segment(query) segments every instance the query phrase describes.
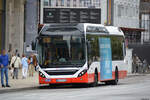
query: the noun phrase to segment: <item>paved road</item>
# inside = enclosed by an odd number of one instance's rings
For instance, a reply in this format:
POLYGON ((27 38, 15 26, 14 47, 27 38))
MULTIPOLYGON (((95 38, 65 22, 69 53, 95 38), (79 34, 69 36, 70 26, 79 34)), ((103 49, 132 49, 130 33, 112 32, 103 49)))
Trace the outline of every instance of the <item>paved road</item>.
POLYGON ((97 87, 92 88, 86 87, 83 88, 79 87, 71 87, 67 86, 54 88, 49 88, 48 86, 44 86, 41 88, 36 88, 29 90, 19 91, 11 92, 0 94, 0 100, 150 100, 150 75, 142 75, 144 76, 139 76, 129 77, 123 80, 120 80, 120 81, 119 85, 115 86, 111 85, 105 85, 101 84, 97 87))

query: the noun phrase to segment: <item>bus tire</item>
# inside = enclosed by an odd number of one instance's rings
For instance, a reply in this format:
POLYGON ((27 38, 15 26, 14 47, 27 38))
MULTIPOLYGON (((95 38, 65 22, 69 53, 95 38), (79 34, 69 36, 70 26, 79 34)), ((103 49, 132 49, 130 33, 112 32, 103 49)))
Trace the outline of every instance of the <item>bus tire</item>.
POLYGON ((110 81, 106 81, 105 84, 107 85, 111 85, 113 83, 110 81))
POLYGON ((49 84, 49 88, 56 88, 58 86, 55 84, 49 84))
POLYGON ((96 87, 98 84, 98 73, 95 73, 94 76, 94 81, 91 85, 91 87, 96 87))
POLYGON ((112 85, 117 85, 119 80, 118 75, 118 68, 116 68, 115 73, 115 80, 112 80, 112 85))

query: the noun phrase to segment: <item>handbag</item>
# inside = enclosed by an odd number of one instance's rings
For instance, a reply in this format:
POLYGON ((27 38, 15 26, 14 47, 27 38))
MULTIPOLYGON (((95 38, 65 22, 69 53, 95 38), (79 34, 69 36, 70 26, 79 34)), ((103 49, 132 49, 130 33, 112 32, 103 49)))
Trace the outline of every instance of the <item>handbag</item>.
POLYGON ((12 68, 14 68, 14 63, 16 62, 17 58, 17 56, 15 60, 13 64, 12 62, 12 68))

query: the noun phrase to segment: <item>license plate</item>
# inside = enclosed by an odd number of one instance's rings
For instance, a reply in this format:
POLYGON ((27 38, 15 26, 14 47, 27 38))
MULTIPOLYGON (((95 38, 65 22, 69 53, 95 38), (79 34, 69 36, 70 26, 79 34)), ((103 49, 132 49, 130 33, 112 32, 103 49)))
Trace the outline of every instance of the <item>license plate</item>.
POLYGON ((50 82, 52 80, 49 79, 45 79, 45 82, 50 82))
POLYGON ((56 82, 66 82, 66 79, 56 79, 56 82))

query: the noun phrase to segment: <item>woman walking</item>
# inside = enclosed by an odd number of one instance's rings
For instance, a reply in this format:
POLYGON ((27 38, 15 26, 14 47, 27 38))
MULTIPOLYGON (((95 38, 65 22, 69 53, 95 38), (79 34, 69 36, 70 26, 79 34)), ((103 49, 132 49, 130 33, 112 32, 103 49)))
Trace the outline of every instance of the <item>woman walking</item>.
POLYGON ((28 57, 29 70, 29 76, 31 77, 32 76, 33 77, 34 70, 33 59, 33 55, 30 55, 29 59, 28 57))
POLYGON ((22 75, 23 77, 21 78, 25 79, 27 77, 28 67, 28 58, 26 58, 26 57, 23 53, 22 57, 22 61, 21 59, 22 65, 22 75))

